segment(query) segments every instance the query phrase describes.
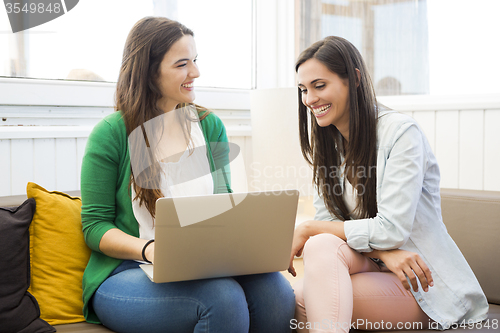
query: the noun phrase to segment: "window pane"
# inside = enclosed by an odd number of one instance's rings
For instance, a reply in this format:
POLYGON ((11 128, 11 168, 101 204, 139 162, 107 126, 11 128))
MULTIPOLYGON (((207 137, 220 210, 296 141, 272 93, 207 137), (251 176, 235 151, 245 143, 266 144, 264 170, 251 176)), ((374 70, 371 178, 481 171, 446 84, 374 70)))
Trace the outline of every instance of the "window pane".
MULTIPOLYGON (((153 5, 151 1, 137 0, 102 1, 98 0, 87 0, 78 2, 76 7, 62 16, 44 24, 15 34, 9 33, 10 39, 7 50, 1 49, 2 55, 10 50, 10 63, 19 62, 23 56, 22 52, 13 55, 14 50, 19 49, 21 43, 18 35, 24 36, 24 56, 26 60, 26 68, 21 65, 14 68, 8 66, 4 66, 2 75, 47 79, 88 79, 98 81, 102 80, 115 82, 118 76, 124 44, 129 31, 135 22, 144 16, 153 15, 153 5)), ((4 30, 11 30, 8 22, 2 26, 4 30)))
POLYGON ((300 0, 300 50, 304 49, 314 42, 328 35, 336 35, 348 39, 360 50, 368 66, 376 91, 380 95, 419 94, 465 94, 498 93, 500 89, 500 82, 496 79, 500 74, 500 63, 497 58, 500 53, 500 44, 495 42, 499 39, 500 23, 496 16, 500 9, 500 2, 495 0, 441 0, 437 1, 415 0, 300 0))
POLYGON ((116 82, 121 64, 123 49, 127 35, 134 24, 144 16, 165 16, 179 21, 194 31, 199 55, 198 62, 201 73, 198 86, 238 88, 251 88, 252 60, 252 0, 218 0, 214 1, 196 0, 87 0, 78 3, 76 7, 62 16, 44 24, 16 34, 12 34, 6 11, 0 12, 0 76, 51 79, 73 79, 116 82))
POLYGON ((197 85, 209 87, 252 88, 252 0, 178 0, 178 20, 194 31, 198 54, 198 63, 201 75, 197 81, 197 85))
POLYGON ((360 50, 369 69, 376 91, 378 95, 423 94, 429 94, 429 71, 427 15, 426 1, 404 0, 349 1, 322 1, 322 21, 321 38, 334 34, 343 37, 350 41, 360 50))
POLYGON ((500 60, 500 21, 498 17, 500 10, 500 0, 430 0, 428 4, 430 72, 430 86, 431 94, 500 94, 500 60))

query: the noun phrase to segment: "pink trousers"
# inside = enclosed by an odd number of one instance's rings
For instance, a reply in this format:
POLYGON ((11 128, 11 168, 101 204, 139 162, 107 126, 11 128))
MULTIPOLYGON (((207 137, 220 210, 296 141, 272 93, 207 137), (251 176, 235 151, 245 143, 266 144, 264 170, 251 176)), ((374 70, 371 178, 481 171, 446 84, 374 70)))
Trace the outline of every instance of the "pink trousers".
POLYGON ((332 234, 321 234, 310 238, 306 243, 303 254, 304 270, 304 278, 298 281, 294 286, 296 297, 296 320, 292 327, 300 333, 309 332, 349 332, 350 327, 365 330, 378 330, 417 329, 428 328, 430 319, 421 309, 410 291, 406 290, 396 275, 385 268, 382 268, 370 259, 351 249, 346 242, 332 234))

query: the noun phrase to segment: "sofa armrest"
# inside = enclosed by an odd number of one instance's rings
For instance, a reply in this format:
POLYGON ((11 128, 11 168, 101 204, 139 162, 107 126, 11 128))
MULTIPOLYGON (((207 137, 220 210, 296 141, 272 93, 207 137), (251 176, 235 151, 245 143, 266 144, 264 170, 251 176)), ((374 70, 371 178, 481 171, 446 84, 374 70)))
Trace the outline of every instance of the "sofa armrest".
MULTIPOLYGON (((20 205, 27 199, 27 195, 25 194, 21 194, 23 195, 2 196, 0 196, 0 207, 16 207, 20 205)), ((64 193, 66 193, 71 196, 76 197, 80 197, 82 192, 78 191, 68 191, 64 193)))

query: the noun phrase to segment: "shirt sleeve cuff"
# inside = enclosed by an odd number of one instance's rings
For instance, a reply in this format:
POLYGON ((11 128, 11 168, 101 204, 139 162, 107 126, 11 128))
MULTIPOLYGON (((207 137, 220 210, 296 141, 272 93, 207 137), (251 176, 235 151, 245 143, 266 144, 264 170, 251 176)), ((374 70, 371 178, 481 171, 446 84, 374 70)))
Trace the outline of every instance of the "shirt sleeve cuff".
POLYGON ((364 219, 359 220, 349 220, 344 222, 344 232, 347 239, 347 244, 353 249, 359 252, 370 252, 373 250, 369 245, 369 225, 368 220, 364 219))
POLYGON ((100 253, 102 253, 99 246, 102 238, 105 233, 110 230, 116 228, 115 224, 109 223, 102 223, 102 224, 95 228, 90 231, 84 231, 84 234, 86 242, 89 248, 100 253))

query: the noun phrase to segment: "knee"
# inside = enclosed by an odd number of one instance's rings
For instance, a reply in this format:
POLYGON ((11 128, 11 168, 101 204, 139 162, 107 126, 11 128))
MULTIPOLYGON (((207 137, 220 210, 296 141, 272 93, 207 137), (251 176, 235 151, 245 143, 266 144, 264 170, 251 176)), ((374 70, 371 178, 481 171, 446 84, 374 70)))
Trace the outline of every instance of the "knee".
POLYGON ((212 296, 209 298, 212 302, 211 307, 214 308, 214 307, 224 309, 224 311, 245 312, 248 308, 244 291, 241 287, 237 282, 230 278, 220 278, 211 280, 210 287, 212 296))
POLYGON ((290 332, 290 321, 293 319, 295 310, 295 294, 290 284, 279 271, 272 273, 261 274, 254 276, 255 281, 252 281, 252 287, 245 289, 247 293, 247 297, 251 306, 252 326, 252 332, 290 332))
POLYGON ((207 316, 212 318, 215 322, 224 323, 229 327, 233 327, 234 331, 248 330, 249 320, 249 314, 248 305, 244 291, 237 282, 230 278, 218 278, 210 281, 209 285, 207 286, 210 290, 209 297, 205 297, 203 301, 204 309, 202 316, 207 316))
POLYGON ((259 285, 260 292, 258 293, 261 294, 262 292, 262 298, 259 300, 266 303, 271 306, 281 309, 289 307, 293 307, 295 303, 295 295, 293 290, 290 284, 280 272, 276 272, 272 273, 268 273, 254 276, 255 278, 255 285, 259 285), (263 281, 257 281, 261 279, 263 281))
POLYGON ((304 256, 309 255, 312 253, 317 253, 315 254, 321 253, 330 249, 338 249, 342 245, 346 244, 346 242, 340 238, 332 234, 327 233, 324 233, 313 236, 305 243, 304 250, 304 256))
POLYGON ((278 272, 274 274, 277 274, 282 280, 280 284, 279 293, 283 303, 292 306, 290 307, 294 307, 296 302, 296 297, 293 289, 288 281, 283 277, 281 273, 278 272))
POLYGON ((285 304, 294 304, 295 302, 295 295, 290 283, 285 278, 280 272, 276 272, 274 273, 270 273, 274 282, 273 284, 278 297, 282 299, 285 304))
POLYGON ((248 332, 250 322, 248 306, 244 292, 240 285, 231 278, 215 278, 217 279, 199 280, 192 283, 201 287, 196 300, 198 304, 197 311, 197 322, 210 327, 215 331, 248 332))

